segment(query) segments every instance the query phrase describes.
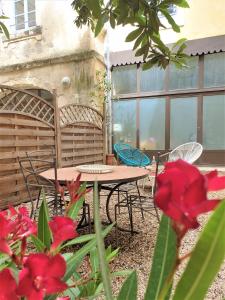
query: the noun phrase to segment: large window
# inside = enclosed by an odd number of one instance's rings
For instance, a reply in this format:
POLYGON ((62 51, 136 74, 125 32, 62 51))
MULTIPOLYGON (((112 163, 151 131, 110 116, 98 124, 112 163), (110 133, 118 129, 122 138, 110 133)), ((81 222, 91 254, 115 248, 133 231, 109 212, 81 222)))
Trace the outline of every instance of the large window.
POLYGON ((123 142, 121 143, 126 143, 131 145, 136 146, 136 101, 128 100, 125 100, 121 101, 115 101, 113 104, 113 128, 114 134, 113 139, 114 143, 123 142))
POLYGON ((30 28, 35 26, 36 25, 35 6, 35 0, 15 0, 15 27, 16 31, 24 30, 28 30, 30 28))
POLYGON ((142 99, 140 102, 140 148, 144 150, 165 150, 165 98, 152 98, 150 99, 142 99))
POLYGON ((176 147, 181 144, 192 141, 196 141, 203 144, 204 152, 202 158, 202 162, 208 163, 219 162, 225 164, 225 127, 224 123, 225 117, 225 53, 214 53, 200 56, 190 57, 188 61, 188 67, 183 69, 177 69, 172 63, 165 71, 156 67, 143 71, 141 64, 136 65, 122 66, 113 68, 112 75, 114 86, 113 98, 116 99, 113 106, 114 120, 114 140, 119 141, 126 141, 143 150, 149 151, 149 154, 155 154, 154 151, 168 151, 176 147))
POLYGON ((214 54, 206 55, 204 58, 204 86, 207 87, 215 87, 224 86, 225 84, 225 53, 216 53, 214 54))
POLYGON ((213 150, 219 150, 217 149, 225 150, 225 95, 216 95, 212 96, 204 96, 203 103, 203 145, 204 149, 213 150))
POLYGON ((197 139, 197 101, 196 97, 188 97, 190 98, 184 97, 186 98, 179 98, 171 99, 170 118, 170 148, 173 149, 178 146, 184 143, 198 140, 197 139))

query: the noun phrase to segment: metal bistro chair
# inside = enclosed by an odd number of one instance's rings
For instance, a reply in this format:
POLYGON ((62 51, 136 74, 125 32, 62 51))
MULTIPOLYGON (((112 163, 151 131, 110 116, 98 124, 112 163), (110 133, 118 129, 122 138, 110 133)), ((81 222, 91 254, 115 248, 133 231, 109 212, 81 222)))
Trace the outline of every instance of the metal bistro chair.
MULTIPOLYGON (((26 154, 26 158, 18 158, 20 166, 21 171, 24 179, 31 204, 31 217, 36 218, 37 211, 39 210, 39 206, 41 191, 43 190, 45 194, 48 205, 51 215, 62 215, 64 210, 65 203, 69 203, 69 195, 67 191, 65 194, 65 200, 61 199, 61 195, 58 193, 57 180, 57 167, 56 158, 53 150, 37 150, 27 153, 26 154), (52 181, 42 177, 38 174, 52 168, 54 169, 54 180, 52 181)), ((80 228, 87 225, 90 233, 91 229, 91 224, 90 209, 89 204, 84 202, 83 207, 83 212, 82 212, 78 227, 80 228)))
POLYGON ((62 208, 63 204, 61 199, 57 192, 57 173, 56 160, 55 156, 50 151, 43 150, 26 153, 26 158, 18 158, 22 175, 24 179, 28 194, 31 204, 31 211, 30 215, 35 218, 40 205, 39 204, 42 190, 45 194, 49 209, 51 209, 53 215, 58 215, 56 214, 62 213, 62 208), (38 174, 52 168, 53 168, 55 177, 53 182, 40 176, 38 174))
MULTIPOLYGON (((130 230, 131 234, 137 233, 138 232, 134 230, 133 221, 133 210, 136 210, 141 211, 143 218, 143 213, 148 213, 152 215, 157 218, 158 224, 160 221, 160 219, 158 211, 154 203, 154 197, 156 190, 157 186, 156 185, 156 180, 154 179, 153 193, 150 194, 150 193, 146 196, 142 196, 132 194, 130 195, 129 196, 127 201, 122 201, 119 203, 115 205, 115 220, 117 225, 117 219, 117 218, 119 210, 121 207, 127 207, 129 216, 130 230)), ((160 154, 159 152, 156 157, 156 161, 155 178, 156 178, 159 173, 159 167, 160 163, 163 163, 165 159, 168 155, 168 153, 160 154)), ((116 241, 117 239, 117 226, 116 227, 116 241)))

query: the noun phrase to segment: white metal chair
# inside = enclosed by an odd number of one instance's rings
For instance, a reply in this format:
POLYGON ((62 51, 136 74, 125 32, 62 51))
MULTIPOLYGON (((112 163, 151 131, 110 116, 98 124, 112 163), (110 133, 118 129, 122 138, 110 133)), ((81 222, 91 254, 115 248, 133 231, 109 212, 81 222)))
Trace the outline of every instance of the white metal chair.
POLYGON ((173 150, 169 153, 168 161, 175 161, 179 159, 181 159, 191 164, 193 164, 201 155, 203 151, 203 148, 201 144, 196 142, 190 142, 180 145, 173 150))

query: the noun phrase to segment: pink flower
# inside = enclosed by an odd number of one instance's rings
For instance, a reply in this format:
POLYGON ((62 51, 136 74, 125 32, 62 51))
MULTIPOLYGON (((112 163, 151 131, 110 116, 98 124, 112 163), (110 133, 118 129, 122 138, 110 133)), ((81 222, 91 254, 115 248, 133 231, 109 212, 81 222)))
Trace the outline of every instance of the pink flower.
POLYGON ((57 299, 55 300, 70 300, 70 297, 68 296, 64 296, 66 297, 57 297, 57 299))
POLYGON ((10 270, 7 268, 5 269, 3 269, 0 273, 0 300, 18 300, 18 298, 16 294, 16 290, 17 286, 16 281, 12 275, 10 270))
POLYGON ((54 249, 58 247, 61 243, 69 239, 71 239, 77 237, 78 235, 76 231, 77 226, 77 222, 73 221, 71 218, 67 217, 59 216, 55 216, 49 223, 49 225, 53 235, 53 241, 52 248, 54 249))
POLYGON ((29 255, 26 261, 22 270, 19 275, 19 284, 17 290, 18 295, 27 297, 28 300, 42 300, 45 296, 61 292, 67 289, 67 284, 61 280, 65 274, 66 268, 66 263, 63 257, 59 254, 55 255, 57 256, 50 257, 45 254, 39 253, 29 255))
POLYGON ((158 207, 162 209, 164 213, 170 217, 173 221, 173 227, 180 237, 184 235, 188 229, 197 228, 199 225, 197 218, 199 214, 207 212, 215 208, 215 207, 219 202, 219 200, 207 200, 207 192, 210 190, 215 190, 225 188, 225 177, 217 177, 217 172, 213 171, 206 175, 202 175, 196 167, 178 159, 178 161, 166 163, 164 172, 157 177, 157 191, 155 197, 155 202, 158 207))

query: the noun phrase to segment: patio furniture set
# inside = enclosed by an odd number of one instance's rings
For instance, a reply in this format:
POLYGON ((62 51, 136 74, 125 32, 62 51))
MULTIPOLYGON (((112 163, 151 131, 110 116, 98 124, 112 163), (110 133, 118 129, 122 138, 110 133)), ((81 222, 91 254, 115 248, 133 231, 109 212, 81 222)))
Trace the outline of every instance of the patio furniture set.
MULTIPOLYGON (((75 179, 81 172, 80 183, 86 182, 88 186, 92 186, 97 180, 100 199, 102 203, 101 192, 105 190, 108 192, 105 204, 107 218, 109 223, 116 222, 116 238, 118 229, 135 233, 133 221, 133 210, 139 210, 143 218, 145 212, 153 214, 159 222, 159 215, 153 200, 156 189, 156 177, 159 172, 159 166, 161 162, 166 160, 173 161, 180 158, 190 163, 195 162, 200 156, 203 150, 201 145, 197 143, 191 142, 180 146, 168 153, 162 154, 158 153, 156 159, 155 170, 151 170, 151 161, 147 155, 137 149, 125 144, 117 144, 113 146, 118 160, 123 164, 111 166, 101 165, 84 165, 75 167, 57 168, 56 158, 53 151, 47 152, 43 155, 43 150, 35 151, 27 153, 25 158, 18 158, 22 174, 24 179, 31 204, 31 216, 35 218, 40 205, 39 201, 42 188, 45 191, 49 209, 53 215, 59 215, 63 213, 65 199, 62 199, 58 191, 58 184, 63 185, 75 179), (152 193, 149 192, 148 196, 141 195, 137 181, 147 178, 153 179, 152 184, 152 193), (129 221, 129 229, 121 227, 117 224, 117 220, 122 208, 125 208, 129 221), (110 205, 115 194, 118 199, 114 205, 114 211, 110 210, 110 205)), ((88 225, 90 230, 91 219, 90 216, 90 205, 84 202, 83 209, 81 216, 80 225, 84 224, 88 225)), ((66 199, 68 199, 68 194, 66 194, 66 199)))

